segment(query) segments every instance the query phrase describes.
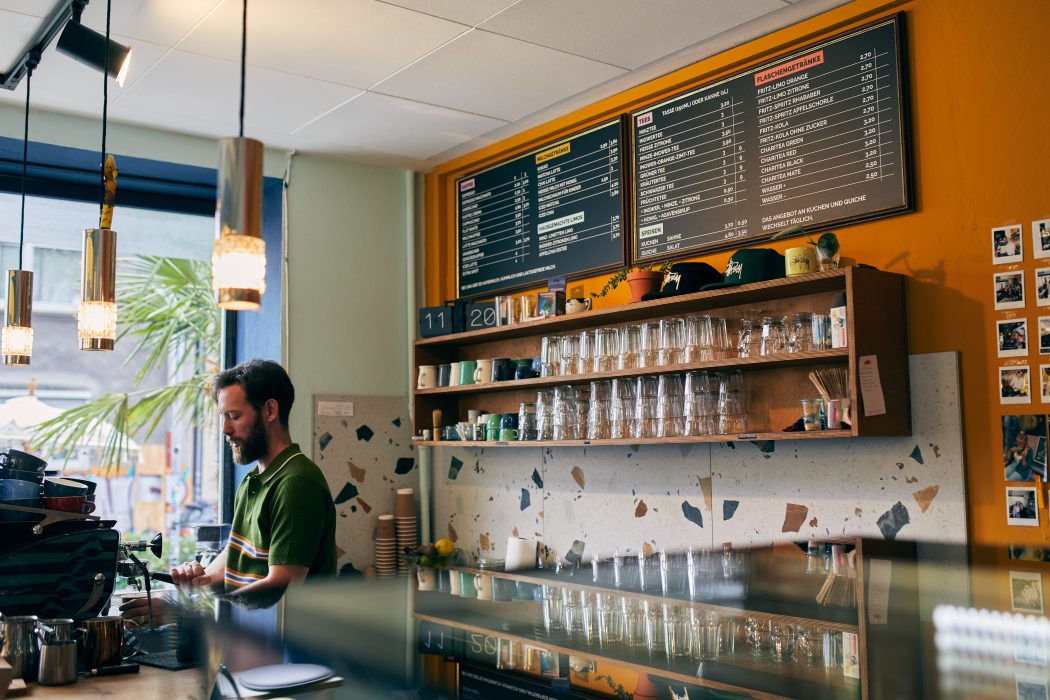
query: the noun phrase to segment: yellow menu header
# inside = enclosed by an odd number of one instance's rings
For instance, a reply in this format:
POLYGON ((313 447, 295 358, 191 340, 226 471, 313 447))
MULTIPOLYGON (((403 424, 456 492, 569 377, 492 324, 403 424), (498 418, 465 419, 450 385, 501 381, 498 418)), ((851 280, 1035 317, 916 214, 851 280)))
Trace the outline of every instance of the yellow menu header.
POLYGON ((551 159, 570 153, 571 147, 571 142, 565 142, 556 146, 541 152, 536 155, 536 163, 539 164, 551 159))

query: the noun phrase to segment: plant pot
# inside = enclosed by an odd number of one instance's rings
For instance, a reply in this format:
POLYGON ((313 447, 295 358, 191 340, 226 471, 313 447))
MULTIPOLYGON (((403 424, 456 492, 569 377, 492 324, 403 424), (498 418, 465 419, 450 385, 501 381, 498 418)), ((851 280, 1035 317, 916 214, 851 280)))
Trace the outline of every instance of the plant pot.
POLYGON ((632 302, 639 302, 645 294, 659 291, 661 285, 664 277, 663 273, 654 271, 635 271, 627 274, 626 278, 631 290, 632 302))

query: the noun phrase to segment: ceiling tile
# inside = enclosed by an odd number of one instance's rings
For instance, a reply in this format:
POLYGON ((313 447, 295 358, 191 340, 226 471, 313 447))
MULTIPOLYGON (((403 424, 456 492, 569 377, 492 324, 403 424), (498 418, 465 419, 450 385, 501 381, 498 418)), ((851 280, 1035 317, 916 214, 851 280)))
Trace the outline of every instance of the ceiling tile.
MULTIPOLYGON (((465 28, 460 24, 372 0, 296 0, 294 13, 285 2, 257 3, 249 7, 247 56, 248 64, 352 86, 366 88, 463 32, 465 28)), ((178 47, 182 50, 229 60, 240 60, 240 3, 226 2, 204 22, 178 47)))
POLYGON ((523 0, 512 7, 481 24, 480 29, 520 39, 610 64, 633 69, 702 41, 764 14, 785 7, 781 0, 651 0, 647 2, 596 0, 523 0))
POLYGON ((383 0, 387 3, 472 26, 521 0, 473 0, 467 3, 460 0, 383 0))
POLYGON ((21 56, 28 44, 32 41, 41 26, 42 20, 35 17, 19 13, 0 10, 0 73, 7 73, 21 56))
MULTIPOLYGON (((179 0, 175 2, 168 0, 134 0, 130 2, 114 2, 111 20, 111 34, 120 34, 133 40, 141 40, 169 47, 173 46, 214 8, 222 4, 224 0, 179 0)), ((82 18, 82 23, 103 34, 105 29, 106 0, 94 0, 87 7, 82 18)))
POLYGON ((64 0, 0 0, 0 12, 11 12, 41 18, 49 16, 64 0))
POLYGON ((293 146, 301 150, 350 153, 346 149, 364 149, 421 160, 473 139, 506 123, 502 121, 373 93, 366 93, 293 134, 293 146))
MULTIPOLYGON (((124 94, 111 111, 112 116, 119 120, 217 137, 235 135, 238 127, 239 87, 239 65, 233 62, 173 50, 143 79, 124 94)), ((290 133, 293 129, 345 101, 359 92, 353 88, 249 66, 247 73, 245 134, 276 147, 288 147, 290 133)))
POLYGON ((491 33, 474 30, 377 86, 377 90, 383 93, 507 120, 515 120, 576 93, 624 73, 622 69, 491 33))

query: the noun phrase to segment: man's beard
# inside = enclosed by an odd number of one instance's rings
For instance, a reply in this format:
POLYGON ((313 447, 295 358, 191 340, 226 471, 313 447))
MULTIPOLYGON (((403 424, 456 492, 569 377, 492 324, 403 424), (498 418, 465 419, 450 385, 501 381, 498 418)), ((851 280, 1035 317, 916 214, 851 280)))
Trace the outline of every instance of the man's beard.
POLYGON ((227 437, 227 441, 231 448, 234 462, 240 465, 246 465, 256 461, 265 455, 267 447, 265 430, 261 414, 259 414, 248 436, 243 444, 239 444, 227 437))

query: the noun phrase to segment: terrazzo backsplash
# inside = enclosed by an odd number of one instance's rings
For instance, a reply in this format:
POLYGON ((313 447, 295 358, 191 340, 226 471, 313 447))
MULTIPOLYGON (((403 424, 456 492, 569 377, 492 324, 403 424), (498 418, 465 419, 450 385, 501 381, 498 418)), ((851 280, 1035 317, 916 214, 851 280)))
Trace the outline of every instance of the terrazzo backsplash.
POLYGON ((503 557, 509 536, 532 537, 541 542, 549 559, 583 548, 584 558, 624 551, 718 547, 728 542, 735 546, 846 535, 958 543, 966 542, 964 462, 957 353, 936 353, 910 357, 913 435, 908 437, 633 446, 525 448, 434 448, 433 537, 447 536, 473 556, 503 557))

